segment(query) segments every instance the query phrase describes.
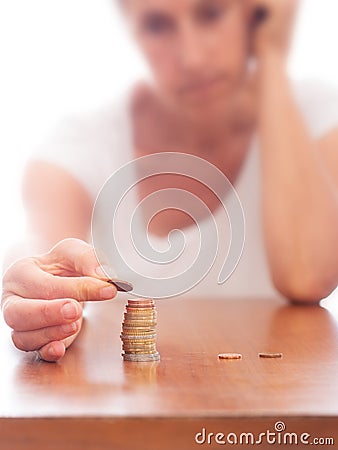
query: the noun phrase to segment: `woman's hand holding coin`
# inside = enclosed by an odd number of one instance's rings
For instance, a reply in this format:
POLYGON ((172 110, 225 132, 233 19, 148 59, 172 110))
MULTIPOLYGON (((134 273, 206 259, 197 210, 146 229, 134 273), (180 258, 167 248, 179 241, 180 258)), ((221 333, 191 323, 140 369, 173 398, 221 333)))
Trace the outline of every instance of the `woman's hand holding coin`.
POLYGON ((85 242, 78 239, 65 239, 57 244, 47 253, 34 257, 20 259, 10 266, 3 277, 3 291, 1 304, 6 323, 13 329, 12 338, 15 345, 18 349, 26 351, 38 351, 41 358, 47 361, 56 361, 62 358, 66 349, 74 340, 80 331, 82 323, 82 307, 81 302, 106 300, 114 298, 117 292, 117 286, 105 280, 106 276, 99 265, 93 248, 85 242))

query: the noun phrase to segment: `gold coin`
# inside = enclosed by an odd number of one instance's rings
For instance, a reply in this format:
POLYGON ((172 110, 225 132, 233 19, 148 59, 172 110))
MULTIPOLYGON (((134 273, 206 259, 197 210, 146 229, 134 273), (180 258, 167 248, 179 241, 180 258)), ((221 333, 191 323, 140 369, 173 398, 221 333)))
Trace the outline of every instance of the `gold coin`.
POLYGON ((150 306, 144 307, 143 308, 139 306, 126 306, 126 312, 155 312, 156 310, 154 306, 150 306))
POLYGON ((128 326, 130 324, 134 325, 135 324, 140 324, 143 326, 144 324, 157 325, 157 322, 155 318, 155 320, 149 319, 144 319, 140 320, 134 319, 129 319, 124 321, 123 321, 122 325, 126 325, 128 326))
POLYGON ((149 343, 136 343, 138 342, 126 343, 125 342, 122 344, 123 348, 128 348, 126 347, 133 348, 141 348, 157 346, 155 342, 149 343))
POLYGON ((133 340, 137 341, 142 340, 148 341, 152 340, 154 341, 156 340, 156 336, 152 335, 143 335, 145 336, 139 335, 134 335, 136 334, 131 335, 125 334, 121 334, 120 337, 122 340, 127 341, 133 340))
POLYGON ((157 323, 157 319, 156 318, 148 317, 149 318, 145 317, 144 318, 142 317, 138 318, 134 317, 128 317, 122 322, 125 323, 133 322, 131 323, 138 322, 145 323, 143 322, 157 323))
POLYGON ((154 343, 123 343, 123 347, 136 348, 140 348, 153 347, 157 345, 153 342, 154 343))
POLYGON ((144 348, 148 347, 148 348, 156 346, 156 343, 154 342, 150 344, 145 343, 139 344, 134 342, 129 344, 123 343, 123 348, 128 348, 126 347, 133 348, 144 348))
POLYGON ((146 332, 152 330, 153 334, 155 331, 155 326, 147 324, 137 324, 133 325, 123 326, 122 332, 128 332, 130 329, 131 331, 135 330, 140 331, 138 330, 143 330, 146 332))
POLYGON ((151 328, 147 328, 143 327, 139 328, 133 327, 123 327, 122 325, 121 333, 126 335, 130 334, 141 333, 141 334, 145 333, 148 335, 155 335, 156 333, 155 327, 151 328))
POLYGON ((125 312, 130 313, 135 313, 133 312, 139 313, 143 311, 144 312, 148 313, 152 313, 156 312, 156 311, 155 307, 126 307, 125 312))
POLYGON ((145 340, 156 339, 156 335, 155 333, 151 334, 144 334, 146 333, 139 334, 135 334, 122 333, 121 332, 120 337, 122 340, 140 340, 144 339, 145 340))
POLYGON ((122 330, 122 333, 123 337, 128 336, 143 336, 147 337, 148 336, 152 336, 155 334, 154 330, 147 331, 143 328, 139 329, 133 328, 128 328, 128 330, 122 330))
POLYGON ((157 316, 155 315, 136 315, 126 314, 124 318, 124 320, 157 320, 157 316))
POLYGON ((149 347, 156 346, 156 343, 154 342, 149 343, 145 342, 137 343, 139 342, 127 342, 129 343, 123 342, 123 347, 149 347))
POLYGON ((154 328, 156 324, 154 323, 155 322, 150 320, 146 321, 138 321, 134 320, 130 321, 128 320, 126 324, 125 320, 122 324, 122 326, 126 326, 127 328, 131 325, 138 324, 136 323, 141 322, 141 325, 144 326, 144 324, 149 324, 151 327, 153 324, 154 328))
POLYGON ((128 311, 124 313, 124 317, 157 317, 157 314, 151 311, 139 311, 139 309, 136 313, 128 311))
POLYGON ((149 298, 137 298, 135 299, 128 299, 128 305, 131 305, 139 303, 142 304, 150 304, 148 303, 154 304, 154 300, 149 298))
POLYGON ((142 336, 145 338, 153 338, 154 332, 155 331, 147 332, 146 329, 142 329, 146 331, 143 331, 143 332, 138 329, 137 331, 133 331, 134 329, 130 328, 132 329, 124 330, 123 330, 122 334, 121 339, 126 338, 127 340, 129 336, 131 338, 137 336, 138 339, 139 335, 141 338, 142 336))
POLYGON ((154 327, 158 324, 154 321, 125 321, 123 324, 123 326, 127 328, 131 326, 133 327, 138 326, 142 327, 147 326, 155 328, 154 327))
POLYGON ((123 328, 122 331, 132 331, 133 333, 138 331, 143 332, 152 332, 152 334, 155 330, 155 327, 153 326, 136 326, 138 325, 132 326, 124 326, 123 324, 123 328))
POLYGON ((124 320, 133 320, 131 321, 137 320, 135 321, 139 320, 143 321, 146 320, 148 321, 157 320, 157 317, 152 315, 145 316, 137 315, 139 316, 132 315, 129 315, 125 316, 124 320))

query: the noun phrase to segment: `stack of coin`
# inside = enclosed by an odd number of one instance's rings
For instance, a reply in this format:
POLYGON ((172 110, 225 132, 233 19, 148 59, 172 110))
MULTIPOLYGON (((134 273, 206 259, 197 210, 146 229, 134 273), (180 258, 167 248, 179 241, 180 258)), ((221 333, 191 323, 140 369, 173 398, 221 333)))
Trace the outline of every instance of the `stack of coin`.
POLYGON ((121 339, 123 344, 122 347, 123 351, 122 356, 125 361, 143 362, 154 361, 158 361, 160 356, 156 349, 156 332, 157 316, 154 299, 129 299, 124 316, 122 327, 121 339))

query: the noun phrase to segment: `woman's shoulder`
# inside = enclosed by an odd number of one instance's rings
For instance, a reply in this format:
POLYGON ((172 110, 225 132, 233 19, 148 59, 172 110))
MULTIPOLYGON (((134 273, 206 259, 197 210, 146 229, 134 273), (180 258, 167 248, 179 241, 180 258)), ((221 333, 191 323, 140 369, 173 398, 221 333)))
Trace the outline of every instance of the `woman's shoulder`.
POLYGON ((338 87, 315 79, 309 79, 305 80, 292 80, 292 86, 294 97, 297 102, 310 131, 314 137, 320 137, 338 126, 338 87))
POLYGON ((130 96, 128 92, 124 92, 119 97, 105 102, 100 105, 85 111, 71 113, 58 122, 34 150, 31 155, 32 159, 43 160, 65 169, 81 182, 90 192, 94 198, 100 187, 107 177, 120 165, 124 158, 128 157, 129 134, 128 111, 129 100, 130 96))
POLYGON ((112 137, 114 131, 118 131, 121 132, 121 125, 128 111, 130 100, 130 92, 123 92, 121 94, 98 105, 79 112, 74 112, 69 114, 60 121, 58 125, 70 129, 77 130, 82 133, 88 134, 90 132, 94 133, 97 137, 104 136, 106 132, 112 137))
POLYGON ((71 145, 74 151, 79 144, 77 150, 85 151, 85 149, 97 144, 99 141, 101 146, 105 143, 110 147, 114 140, 120 137, 125 130, 124 123, 129 114, 128 108, 130 97, 130 92, 124 92, 113 99, 108 100, 96 106, 79 111, 74 111, 66 115, 56 122, 43 139, 37 151, 41 148, 45 151, 52 149, 57 145, 59 153, 66 145, 71 145))

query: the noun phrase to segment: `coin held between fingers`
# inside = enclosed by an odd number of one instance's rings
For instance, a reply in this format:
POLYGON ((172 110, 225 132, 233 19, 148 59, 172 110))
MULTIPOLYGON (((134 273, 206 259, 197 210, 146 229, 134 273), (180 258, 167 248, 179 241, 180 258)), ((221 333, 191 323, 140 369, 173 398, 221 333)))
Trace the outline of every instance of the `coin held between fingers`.
POLYGON ((117 279, 110 279, 106 281, 115 286, 118 291, 121 292, 129 292, 133 290, 133 285, 129 282, 117 279))

